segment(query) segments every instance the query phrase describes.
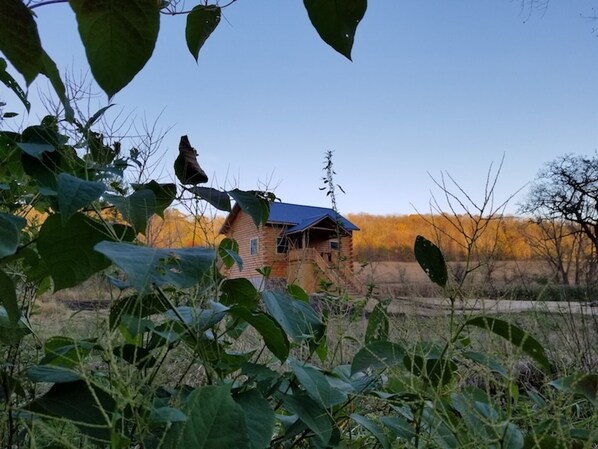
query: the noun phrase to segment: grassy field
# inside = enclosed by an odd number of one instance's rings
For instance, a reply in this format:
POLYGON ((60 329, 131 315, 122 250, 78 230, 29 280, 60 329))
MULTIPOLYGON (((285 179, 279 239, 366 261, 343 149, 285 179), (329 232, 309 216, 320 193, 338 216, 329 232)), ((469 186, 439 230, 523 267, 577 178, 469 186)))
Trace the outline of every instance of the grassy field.
MULTIPOLYGON (((554 283, 549 267, 542 261, 497 261, 490 264, 481 265, 468 274, 462 290, 465 297, 526 300, 591 300, 598 299, 598 292, 595 287, 579 286, 559 286, 554 283)), ((408 297, 442 297, 442 291, 431 283, 417 262, 371 262, 364 266, 355 263, 355 270, 363 282, 374 285, 381 295, 408 297)), ((464 262, 448 262, 451 279, 458 279, 464 275, 466 267, 464 262)))

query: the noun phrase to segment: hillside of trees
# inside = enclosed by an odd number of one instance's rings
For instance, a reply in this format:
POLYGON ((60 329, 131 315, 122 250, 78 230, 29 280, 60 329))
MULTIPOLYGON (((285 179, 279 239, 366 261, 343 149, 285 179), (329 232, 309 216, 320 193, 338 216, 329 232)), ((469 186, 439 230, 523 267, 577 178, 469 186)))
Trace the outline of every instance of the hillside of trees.
MULTIPOLYGON (((347 218, 359 227, 360 231, 354 233, 354 249, 357 261, 414 261, 413 245, 417 235, 423 235, 437 243, 448 261, 461 261, 467 256, 469 244, 473 258, 480 260, 544 260, 551 266, 562 282, 568 283, 569 273, 581 273, 595 257, 592 244, 581 232, 577 225, 559 220, 547 220, 540 222, 526 218, 510 216, 486 220, 473 216, 433 215, 372 215, 363 214, 348 214, 347 218)), ((167 209, 163 218, 153 216, 148 227, 146 238, 149 245, 160 247, 179 247, 215 244, 219 240, 218 231, 224 218, 220 216, 197 218, 175 209, 167 209)))

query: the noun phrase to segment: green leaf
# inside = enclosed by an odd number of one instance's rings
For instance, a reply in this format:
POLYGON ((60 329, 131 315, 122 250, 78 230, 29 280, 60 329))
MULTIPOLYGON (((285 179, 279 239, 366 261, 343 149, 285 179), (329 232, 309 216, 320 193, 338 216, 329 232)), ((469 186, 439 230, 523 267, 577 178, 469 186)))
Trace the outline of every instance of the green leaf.
POLYGON ((448 278, 447 267, 443 255, 439 248, 430 241, 418 234, 415 241, 414 251, 416 259, 419 264, 429 277, 431 281, 442 287, 446 285, 448 278))
POLYGON ((156 358, 153 355, 148 349, 132 344, 127 344, 113 349, 113 354, 140 369, 152 368, 157 362, 156 358))
POLYGON ((468 434, 477 437, 478 441, 501 441, 501 448, 510 449, 522 449, 524 446, 524 440, 522 432, 512 423, 510 422, 495 409, 490 402, 486 392, 475 388, 465 389, 462 394, 454 394, 452 397, 452 406, 459 412, 460 418, 468 428, 468 434))
POLYGON ((242 407, 233 400, 228 386, 206 386, 195 390, 190 394, 182 411, 187 415, 187 421, 174 423, 166 434, 163 447, 169 449, 192 448, 197 449, 249 449, 250 445, 246 417, 242 407))
MULTIPOLYGON (((0 81, 7 87, 16 95, 26 108, 29 113, 30 109, 30 104, 27 99, 27 95, 20 86, 14 78, 6 71, 7 65, 6 60, 0 57, 0 81)), ((3 115, 6 117, 7 113, 3 115)))
POLYGON ((383 449, 389 449, 390 445, 387 437, 384 433, 383 429, 374 421, 364 416, 359 414, 354 413, 350 415, 350 418, 369 431, 376 438, 383 449))
POLYGON ((287 291, 292 298, 293 296, 293 298, 304 302, 309 303, 309 296, 305 291, 305 290, 298 285, 294 284, 289 284, 287 287, 287 291))
POLYGON ((177 194, 176 184, 172 183, 159 183, 153 180, 148 183, 141 185, 145 188, 150 190, 154 193, 155 197, 155 202, 156 206, 154 212, 162 218, 164 218, 164 210, 169 206, 170 206, 175 199, 177 194))
POLYGON ((429 429, 432 438, 437 445, 442 449, 461 449, 462 446, 452 430, 438 415, 434 409, 429 406, 425 406, 421 415, 422 421, 429 429))
POLYGON ((144 66, 153 53, 159 29, 159 13, 160 3, 155 0, 129 0, 125 2, 117 0, 68 0, 76 15, 80 36, 85 48, 92 74, 101 88, 111 97, 129 83, 144 66))
POLYGON ((228 238, 224 238, 220 243, 218 247, 218 253, 220 257, 226 268, 230 268, 236 263, 240 271, 244 270, 243 269, 243 262, 239 254, 239 246, 235 239, 228 238))
POLYGON ((44 345, 44 356, 40 362, 41 364, 46 365, 60 366, 66 368, 72 368, 83 363, 96 346, 94 342, 86 340, 76 340, 72 338, 57 336, 47 340, 44 345))
POLYGON ((296 300, 281 292, 264 291, 262 296, 265 305, 268 311, 294 341, 299 342, 312 339, 318 340, 324 335, 325 327, 318 315, 310 305, 302 301, 296 300))
POLYGON ((146 293, 153 283, 158 286, 167 285, 172 285, 178 288, 189 288, 195 285, 210 272, 216 255, 212 249, 198 247, 177 249, 143 247, 125 243, 115 243, 106 241, 97 244, 94 249, 103 254, 124 271, 127 275, 132 286, 140 293, 146 293))
POLYGON ((31 381, 35 382, 64 383, 77 381, 82 379, 80 374, 72 370, 60 366, 44 365, 36 365, 38 366, 29 367, 26 371, 27 376, 31 381))
POLYGON ((90 128, 95 124, 97 120, 103 116, 108 109, 114 106, 114 104, 110 104, 106 106, 101 108, 92 115, 86 122, 83 128, 84 131, 89 131, 90 128))
POLYGON ((187 46, 196 61, 198 60, 199 51, 209 37, 216 28, 220 21, 221 17, 221 9, 215 5, 198 5, 191 10, 187 16, 186 31, 185 29, 187 46))
POLYGON ((0 270, 0 298, 8 317, 9 324, 14 326, 18 323, 21 316, 20 308, 18 304, 15 286, 13 280, 2 270, 0 270))
POLYGON ((52 145, 43 143, 32 143, 20 142, 16 144, 23 152, 40 160, 42 160, 43 153, 50 152, 54 152, 56 148, 52 145))
POLYGON ((87 181, 65 173, 62 173, 57 176, 57 185, 58 203, 62 219, 64 223, 75 213, 81 208, 100 198, 105 191, 106 187, 103 183, 91 181, 87 181))
POLYGON ((50 215, 45 221, 40 230, 37 245, 39 254, 48 268, 54 282, 54 291, 76 286, 94 274, 110 265, 109 260, 94 250, 94 244, 111 238, 103 224, 80 213, 75 213, 63 226, 60 214, 50 215))
POLYGON ((17 344, 26 336, 33 333, 31 329, 22 316, 16 324, 12 323, 8 313, 4 306, 0 306, 0 343, 7 345, 13 345, 17 344))
POLYGON ((105 194, 104 197, 107 201, 111 202, 123 216, 124 219, 132 225, 139 232, 143 234, 145 233, 149 218, 155 213, 156 207, 156 196, 152 190, 148 189, 143 189, 136 191, 127 197, 109 194, 105 194))
POLYGON ((302 422, 311 430, 312 430, 321 441, 325 445, 329 443, 333 435, 334 424, 325 409, 320 406, 317 402, 306 395, 285 395, 282 399, 285 408, 292 413, 297 415, 302 422))
POLYGON ((43 52, 36 24, 32 13, 26 5, 20 0, 2 0, 0 3, 0 50, 17 70, 22 74, 28 86, 42 70, 42 56, 43 52))
POLYGON ((234 397, 235 402, 240 405, 244 412, 246 420, 246 424, 250 445, 250 449, 263 449, 269 447, 274 432, 275 418, 275 414, 267 400, 257 390, 253 389, 242 393, 234 397))
POLYGON ((166 423, 183 422, 187 420, 187 416, 181 411, 175 408, 169 407, 160 407, 152 410, 150 421, 153 423, 166 423))
POLYGON ((353 359, 351 367, 351 374, 369 369, 375 370, 389 368, 402 364, 405 354, 405 350, 398 344, 386 341, 379 341, 370 343, 357 352, 353 359))
POLYGON ((393 417, 386 416, 382 416, 380 420, 384 425, 387 428, 393 432, 397 437, 407 441, 411 441, 416 435, 413 426, 404 418, 399 416, 393 417))
POLYGON ((74 112, 67 97, 66 90, 61 78, 57 67, 54 61, 49 57, 44 50, 42 57, 42 64, 43 66, 41 71, 50 81, 65 110, 65 117, 67 121, 72 122, 74 121, 74 112))
POLYGON ((346 57, 351 61, 351 52, 357 27, 365 14, 367 7, 367 0, 304 0, 304 5, 307 11, 312 24, 322 39, 335 50, 346 57))
POLYGON ((364 341, 366 345, 376 341, 387 341, 389 336, 389 323, 387 311, 385 306, 379 303, 374 308, 369 318, 365 334, 364 341))
POLYGON ((76 381, 65 383, 57 383, 46 393, 27 405, 24 409, 39 415, 57 418, 71 422, 79 428, 81 432, 97 440, 110 441, 112 415, 115 409, 115 401, 109 394, 97 387, 89 385, 84 381, 76 381))
POLYGON ((569 392, 575 394, 582 395, 592 403, 594 407, 598 408, 598 374, 575 374, 548 383, 559 390, 569 392))
POLYGON ((137 318, 141 318, 156 314, 161 313, 169 309, 170 305, 159 295, 144 295, 135 294, 122 297, 111 303, 109 318, 110 327, 113 329, 119 325, 121 320, 124 315, 129 315, 137 318))
POLYGON ((347 401, 347 394, 342 391, 331 386, 323 373, 314 367, 310 366, 304 366, 293 359, 290 363, 291 369, 299 382, 304 388, 307 394, 315 400, 321 406, 325 408, 329 408, 347 401))
POLYGON ((546 369, 550 369, 550 363, 545 353, 543 346, 534 338, 520 328, 511 323, 495 318, 484 316, 478 316, 465 321, 465 325, 475 326, 489 331, 507 340, 524 351, 528 355, 546 369))
POLYGON ((501 365, 494 359, 487 354, 480 353, 471 351, 463 352, 463 356, 478 363, 487 367, 492 371, 497 373, 506 378, 509 375, 506 369, 501 365))
POLYGON ((20 230, 26 226, 26 220, 21 217, 9 214, 0 213, 0 259, 14 254, 17 250, 20 237, 20 230))
POLYGON ((231 204, 229 194, 226 192, 220 191, 216 189, 208 187, 193 186, 187 189, 200 198, 206 201, 217 209, 222 211, 231 212, 231 204))
POLYGON ((282 362, 286 360, 289 353, 290 345, 286 335, 281 326, 268 315, 262 312, 252 312, 244 307, 237 306, 230 309, 229 312, 233 317, 239 318, 250 324, 262 336, 264 343, 269 350, 282 362))
POLYGON ((238 278, 236 279, 226 279, 221 286, 221 291, 220 302, 225 305, 231 306, 236 305, 243 306, 251 310, 255 309, 259 300, 259 294, 254 285, 247 278, 238 278))
POLYGON ((250 215, 257 228, 258 227, 266 223, 269 215, 270 208, 268 200, 260 196, 259 192, 253 191, 242 191, 238 189, 234 189, 227 193, 234 199, 241 209, 241 210, 250 215))

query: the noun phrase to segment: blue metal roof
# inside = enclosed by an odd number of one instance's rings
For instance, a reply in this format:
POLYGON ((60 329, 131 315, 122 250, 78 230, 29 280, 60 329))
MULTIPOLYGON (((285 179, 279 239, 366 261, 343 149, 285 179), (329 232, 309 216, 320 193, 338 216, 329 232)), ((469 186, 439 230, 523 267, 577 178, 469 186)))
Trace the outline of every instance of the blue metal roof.
POLYGON ((328 217, 333 221, 338 220, 341 227, 348 231, 352 231, 359 230, 359 228, 341 215, 336 213, 333 209, 329 208, 275 202, 270 205, 270 214, 267 223, 272 224, 280 224, 293 226, 287 231, 298 232, 304 230, 324 219, 328 217))

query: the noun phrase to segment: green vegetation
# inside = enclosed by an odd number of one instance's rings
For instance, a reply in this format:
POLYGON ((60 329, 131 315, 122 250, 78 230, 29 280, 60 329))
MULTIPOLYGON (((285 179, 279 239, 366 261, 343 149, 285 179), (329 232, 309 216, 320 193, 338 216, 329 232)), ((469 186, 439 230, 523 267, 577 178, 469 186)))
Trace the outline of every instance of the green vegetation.
MULTIPOLYGON (((55 67, 40 45, 32 12, 21 0, 0 2, 0 49, 29 84, 40 72, 50 78, 65 106, 65 118, 49 116, 19 132, 0 130, 0 408, 0 446, 7 448, 210 448, 442 448, 590 448, 598 443, 597 375, 584 372, 575 365, 555 365, 543 343, 515 324, 495 316, 458 316, 455 312, 470 265, 459 280, 450 275, 440 248, 420 235, 415 241, 415 257, 428 276, 444 292, 452 307, 448 322, 416 339, 391 322, 384 301, 375 306, 363 334, 350 336, 346 328, 359 314, 350 305, 338 332, 328 331, 340 320, 326 309, 318 314, 303 291, 294 285, 286 291, 258 291, 247 279, 223 279, 217 267, 241 263, 234 240, 224 239, 218 247, 154 248, 142 245, 149 220, 180 198, 181 186, 154 182, 127 184, 126 172, 138 163, 138 151, 125 152, 120 144, 106 145, 94 126, 106 107, 89 118, 75 118, 55 67), (71 333, 36 332, 39 314, 50 313, 38 300, 43 293, 75 288, 98 273, 105 273, 111 284, 109 312, 96 317, 95 328, 71 333), (500 342, 489 352, 487 341, 500 342)), ((94 77, 110 96, 125 86, 151 55, 158 29, 160 8, 169 9, 169 3, 144 0, 126 2, 71 0, 94 77)), ((348 58, 357 22, 365 12, 365 1, 304 1, 309 15, 321 37, 348 58)), ((258 225, 265 222, 274 195, 266 192, 221 191, 194 186, 185 190, 220 209, 230 210, 231 197, 258 225)), ((194 57, 219 21, 219 8, 204 5, 194 8, 187 25, 188 44, 194 57)), ((26 104, 27 99, 2 62, 0 80, 26 104)), ((328 298, 326 302, 345 305, 346 298, 328 298)), ((175 170, 182 184, 190 179, 175 170)), ((470 255, 473 251, 472 238, 466 238, 470 255)))

